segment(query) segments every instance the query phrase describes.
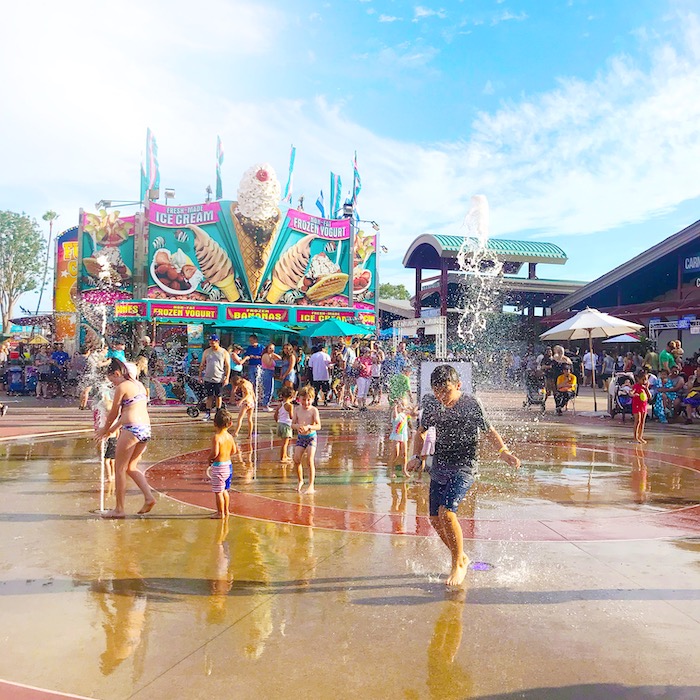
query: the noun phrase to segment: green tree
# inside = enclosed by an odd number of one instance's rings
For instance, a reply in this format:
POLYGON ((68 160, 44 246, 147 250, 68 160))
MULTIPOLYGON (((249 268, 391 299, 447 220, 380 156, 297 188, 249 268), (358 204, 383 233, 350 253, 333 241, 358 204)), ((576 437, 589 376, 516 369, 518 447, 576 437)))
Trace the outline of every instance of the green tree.
POLYGON ((387 283, 382 283, 379 287, 379 297, 382 299, 400 299, 405 300, 410 299, 410 293, 403 284, 394 285, 387 283))
POLYGON ((14 306, 22 294, 36 289, 44 266, 42 256, 45 250, 45 243, 36 221, 25 214, 20 214, 9 211, 0 211, 0 317, 4 334, 9 333, 14 306))

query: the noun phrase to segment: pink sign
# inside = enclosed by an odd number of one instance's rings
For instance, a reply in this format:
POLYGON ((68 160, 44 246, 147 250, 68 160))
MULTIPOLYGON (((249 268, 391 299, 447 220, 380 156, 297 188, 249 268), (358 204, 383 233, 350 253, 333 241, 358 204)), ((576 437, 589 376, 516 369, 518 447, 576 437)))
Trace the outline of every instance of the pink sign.
POLYGON ((194 224, 198 225, 215 223, 219 221, 220 213, 220 206, 219 202, 211 202, 196 205, 178 206, 167 206, 151 203, 149 209, 149 222, 161 226, 174 228, 194 224))
POLYGON ((324 219, 312 216, 305 212, 293 209, 289 209, 287 213, 289 228, 302 233, 315 235, 320 238, 333 240, 346 239, 350 238, 350 219, 324 219))
POLYGON ((119 302, 115 304, 114 311, 115 317, 142 317, 146 316, 146 304, 138 302, 119 302))
POLYGON ((353 320, 354 314, 352 311, 331 310, 327 311, 303 310, 298 308, 297 313, 297 323, 315 323, 330 319, 341 319, 349 322, 353 320))

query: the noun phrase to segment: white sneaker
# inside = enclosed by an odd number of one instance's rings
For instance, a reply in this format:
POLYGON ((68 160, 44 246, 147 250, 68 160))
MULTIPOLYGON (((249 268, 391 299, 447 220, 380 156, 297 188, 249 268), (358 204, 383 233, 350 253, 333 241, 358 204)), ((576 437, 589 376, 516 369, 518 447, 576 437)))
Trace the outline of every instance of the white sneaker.
POLYGON ((7 412, 8 408, 6 404, 5 406, 4 403, 0 409, 0 416, 4 417, 7 412))
POLYGON ((206 415, 206 413, 201 420, 205 422, 211 421, 212 419, 210 415, 206 415))

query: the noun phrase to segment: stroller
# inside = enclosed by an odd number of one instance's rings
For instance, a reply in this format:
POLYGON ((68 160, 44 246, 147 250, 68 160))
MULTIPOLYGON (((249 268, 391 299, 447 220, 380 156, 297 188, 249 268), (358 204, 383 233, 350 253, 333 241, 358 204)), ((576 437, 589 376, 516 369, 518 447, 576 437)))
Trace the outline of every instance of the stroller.
POLYGON ((206 396, 203 382, 196 377, 190 376, 180 376, 177 384, 172 387, 173 392, 178 399, 187 407, 186 411, 188 416, 195 418, 199 416, 200 412, 206 408, 206 396), (176 390, 178 384, 181 388, 176 390))
POLYGON ((608 411, 613 419, 618 414, 622 414, 622 422, 625 423, 625 415, 632 415, 632 398, 619 390, 624 380, 630 380, 630 387, 634 382, 634 375, 630 372, 619 372, 614 375, 610 382, 608 392, 608 411))
POLYGON ((526 397, 523 403, 523 407, 529 410, 530 406, 539 406, 542 413, 545 411, 546 391, 544 374, 540 369, 533 371, 529 371, 526 376, 526 397))

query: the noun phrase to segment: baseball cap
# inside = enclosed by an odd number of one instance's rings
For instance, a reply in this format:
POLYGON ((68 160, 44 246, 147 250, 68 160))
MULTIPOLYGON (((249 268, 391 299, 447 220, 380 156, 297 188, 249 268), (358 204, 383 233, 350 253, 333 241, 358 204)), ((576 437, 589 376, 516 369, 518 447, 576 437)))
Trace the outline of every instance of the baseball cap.
POLYGON ((220 339, 218 335, 217 334, 213 334, 209 336, 208 340, 210 341, 214 341, 218 342, 220 339))

